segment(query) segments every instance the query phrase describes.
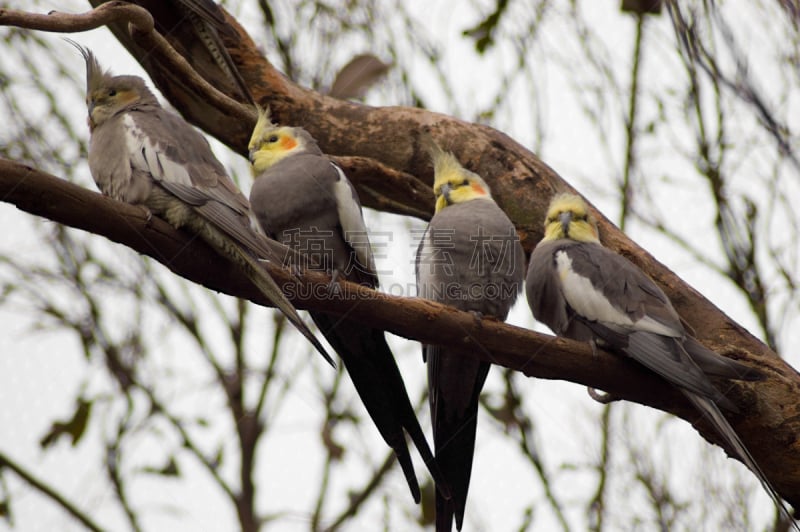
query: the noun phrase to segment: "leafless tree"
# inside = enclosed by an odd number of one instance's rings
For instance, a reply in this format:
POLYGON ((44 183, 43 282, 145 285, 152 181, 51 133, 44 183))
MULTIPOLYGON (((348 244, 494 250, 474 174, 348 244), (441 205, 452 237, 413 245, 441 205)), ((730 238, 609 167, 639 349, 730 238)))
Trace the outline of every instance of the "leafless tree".
MULTIPOLYGON (((553 192, 577 186, 633 238, 603 218, 604 242, 641 266, 662 285, 697 336, 715 350, 759 367, 768 377, 760 383, 734 383, 729 394, 743 412, 731 421, 779 492, 791 503, 800 503, 797 408, 800 378, 776 353, 789 352, 797 311, 797 163, 793 125, 787 114, 799 84, 797 11, 787 2, 665 2, 657 15, 588 3, 500 1, 474 10, 484 14, 460 35, 476 64, 505 57, 492 72, 480 72, 487 91, 477 98, 449 76, 442 42, 428 32, 404 2, 351 1, 347 10, 320 0, 232 2, 220 37, 257 102, 269 105, 278 122, 304 125, 353 178, 365 206, 423 221, 432 213, 431 170, 418 140, 428 130, 470 168, 486 177, 529 252, 540 238, 544 208, 553 192), (661 238, 682 261, 691 262, 742 301, 759 341, 633 241, 661 238), (392 66, 367 105, 326 96, 338 68, 367 47, 392 66), (556 145, 565 141, 561 117, 549 114, 554 91, 579 111, 583 135, 602 155, 588 167, 581 164, 582 146, 571 146, 567 160, 556 145), (598 9, 627 31, 611 40, 596 19, 598 9), (742 14, 762 31, 763 49, 751 50, 742 14), (563 178, 546 165, 549 155, 567 165, 563 178)), ((332 530, 361 525, 394 529, 431 524, 431 485, 420 508, 393 481, 395 462, 376 436, 343 373, 316 363, 306 344, 269 310, 246 280, 191 236, 95 193, 84 161, 87 134, 67 109, 82 99, 75 62, 40 31, 70 32, 108 24, 169 102, 194 124, 242 154, 255 118, 251 109, 204 47, 180 2, 141 2, 151 14, 111 2, 88 14, 39 16, 0 8, 4 52, 2 106, 7 122, 0 165, 0 199, 34 215, 14 215, 31 239, 21 252, 0 237, 0 311, 23 318, 36 335, 59 335, 66 350, 84 355, 71 404, 21 438, 38 442, 44 455, 71 456, 64 443, 96 449, 92 481, 111 495, 98 507, 0 445, 0 515, 21 529, 31 524, 15 517, 20 498, 31 492, 93 531, 124 523, 132 530, 150 530, 172 511, 189 517, 197 507, 175 495, 197 480, 248 532, 270 524, 332 530), (279 496, 291 477, 271 450, 290 430, 306 436, 292 439, 303 454, 304 491, 288 502, 279 496), (154 481, 174 502, 159 501, 147 493, 154 481), (307 415, 293 426, 300 395, 307 415)), ((700 471, 723 463, 719 454, 694 458, 697 474, 687 470, 686 443, 664 444, 687 436, 670 415, 643 415, 638 404, 594 405, 568 387, 557 388, 581 415, 561 424, 587 452, 568 456, 548 443, 559 399, 536 409, 554 385, 530 377, 579 383, 683 418, 710 443, 720 441, 678 393, 630 362, 570 341, 474 317, 431 303, 346 285, 342 300, 312 299, 305 306, 343 313, 407 338, 480 351, 498 366, 483 398, 480 439, 492 437, 510 446, 532 493, 504 525, 522 530, 546 522, 565 530, 662 529, 785 527, 778 516, 768 518, 751 503, 759 487, 743 468, 716 478, 700 471)), ((399 350, 401 366, 421 366, 413 345, 399 350)), ((407 382, 425 419, 424 383, 407 382)), ((286 288, 297 280, 275 266, 270 272, 286 288)), ((404 229, 421 224, 380 215, 377 219, 404 229)), ((468 527, 486 526, 468 507, 468 527)), ((303 281, 324 284, 327 279, 308 273, 303 281)), ((470 504, 481 505, 479 488, 473 488, 470 504)))

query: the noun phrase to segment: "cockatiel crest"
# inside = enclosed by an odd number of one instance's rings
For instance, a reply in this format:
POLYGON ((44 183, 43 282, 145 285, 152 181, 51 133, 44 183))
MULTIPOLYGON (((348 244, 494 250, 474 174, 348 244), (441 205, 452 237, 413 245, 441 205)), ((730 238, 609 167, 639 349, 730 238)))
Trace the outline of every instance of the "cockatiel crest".
POLYGON ((492 199, 489 186, 480 176, 464 168, 455 157, 453 153, 444 151, 428 134, 424 134, 421 141, 432 160, 434 167, 435 179, 433 189, 436 199, 435 212, 439 212, 447 206, 477 199, 492 199))
POLYGON ((564 193, 552 198, 545 220, 545 235, 543 240, 547 241, 568 238, 581 242, 592 242, 599 243, 599 233, 596 220, 591 213, 587 204, 579 195, 564 193))
POLYGON ((106 85, 113 77, 110 71, 104 71, 94 55, 91 51, 71 41, 70 41, 83 55, 86 65, 86 91, 87 95, 106 85))
POLYGON ((89 114, 88 119, 89 126, 92 131, 110 117, 138 102, 143 102, 157 104, 157 100, 141 78, 134 76, 113 76, 109 70, 103 70, 93 53, 73 41, 67 40, 81 52, 86 64, 86 101, 89 114))
POLYGON ((249 158, 252 164, 251 168, 254 178, 258 178, 260 174, 284 158, 302 151, 318 152, 318 147, 315 140, 302 128, 279 126, 271 122, 271 115, 269 107, 263 108, 257 106, 258 118, 249 143, 249 158))

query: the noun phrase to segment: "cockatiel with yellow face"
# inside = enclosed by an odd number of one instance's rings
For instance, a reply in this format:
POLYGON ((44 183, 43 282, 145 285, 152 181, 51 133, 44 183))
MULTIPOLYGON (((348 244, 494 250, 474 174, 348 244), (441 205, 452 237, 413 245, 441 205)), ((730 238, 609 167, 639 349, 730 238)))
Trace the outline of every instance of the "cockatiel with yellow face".
MULTIPOLYGON (((379 284, 357 194, 340 167, 324 156, 313 137, 301 127, 282 127, 272 124, 268 112, 259 110, 259 118, 248 147, 255 180, 250 197, 256 216, 267 234, 309 257, 312 264, 336 278, 342 278, 374 288, 379 284)), ((365 407, 385 441, 395 452, 415 501, 420 502, 420 492, 407 446, 404 431, 410 436, 444 496, 449 495, 410 401, 401 375, 382 331, 367 327, 356 321, 317 311, 310 313, 325 337, 339 354, 365 407)))
POLYGON ((312 343, 319 352, 332 364, 332 360, 274 281, 266 272, 258 259, 269 259, 280 264, 284 257, 284 249, 264 236, 251 212, 248 200, 238 189, 213 154, 206 139, 182 119, 163 108, 141 78, 134 76, 113 76, 102 69, 92 52, 75 44, 85 58, 87 70, 87 102, 91 135, 88 158, 91 173, 101 192, 116 200, 146 208, 151 214, 161 217, 176 228, 185 228, 197 234, 214 249, 244 271, 253 283, 312 343))
MULTIPOLYGON (((513 224, 492 198, 489 187, 480 176, 462 167, 453 154, 444 152, 426 135, 423 140, 432 158, 435 173, 434 190, 436 198, 435 214, 424 234, 417 251, 416 266, 417 287, 419 296, 484 316, 505 320, 522 286, 525 256, 513 224)), ((435 454, 446 481, 450 484, 452 500, 436 497, 436 532, 451 531, 454 516, 458 530, 462 527, 471 472, 475 443, 479 398, 491 364, 479 359, 432 345, 424 345, 423 356, 428 368, 429 400, 434 431, 435 454)))
POLYGON ((574 194, 560 194, 552 199, 545 219, 544 236, 531 255, 526 284, 528 302, 535 318, 548 326, 558 335, 595 344, 630 357, 676 386, 707 419, 738 457, 756 475, 779 509, 788 517, 780 498, 720 409, 738 413, 737 406, 710 381, 709 376, 743 380, 759 380, 762 376, 754 369, 709 350, 687 332, 669 299, 650 277, 628 260, 606 248, 600 243, 597 223, 584 199, 574 194))

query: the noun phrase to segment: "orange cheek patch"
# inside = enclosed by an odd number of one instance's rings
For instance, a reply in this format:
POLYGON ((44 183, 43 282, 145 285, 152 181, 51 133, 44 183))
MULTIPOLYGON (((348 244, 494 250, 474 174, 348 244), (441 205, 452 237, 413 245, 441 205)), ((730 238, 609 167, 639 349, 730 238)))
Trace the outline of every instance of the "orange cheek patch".
POLYGON ((132 102, 138 99, 139 95, 134 91, 126 90, 119 92, 118 100, 124 104, 132 102))
POLYGON ((282 149, 286 150, 290 150, 297 146, 297 144, 296 140, 290 137, 283 137, 280 142, 282 149))
POLYGON ((484 190, 479 184, 475 183, 471 184, 472 191, 480 195, 485 195, 485 191, 484 190))

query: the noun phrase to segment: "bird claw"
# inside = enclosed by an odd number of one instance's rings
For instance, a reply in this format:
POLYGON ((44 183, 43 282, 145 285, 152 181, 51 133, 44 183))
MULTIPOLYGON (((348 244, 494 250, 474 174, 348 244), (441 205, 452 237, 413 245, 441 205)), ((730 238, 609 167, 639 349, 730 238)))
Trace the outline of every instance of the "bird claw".
POLYGON ((609 393, 599 391, 592 387, 587 387, 587 391, 590 397, 596 401, 602 404, 609 404, 613 402, 621 400, 621 398, 609 393))
POLYGON ((598 349, 603 347, 604 346, 604 342, 602 340, 598 339, 593 339, 589 341, 592 350, 592 354, 593 358, 597 358, 599 357, 599 353, 598 349))
POLYGON ((298 280, 302 279, 303 274, 305 270, 295 263, 290 263, 287 268, 291 276, 298 280))
POLYGON ((145 225, 149 227, 153 217, 152 211, 149 208, 144 205, 139 205, 139 206, 142 210, 145 216, 145 225))

